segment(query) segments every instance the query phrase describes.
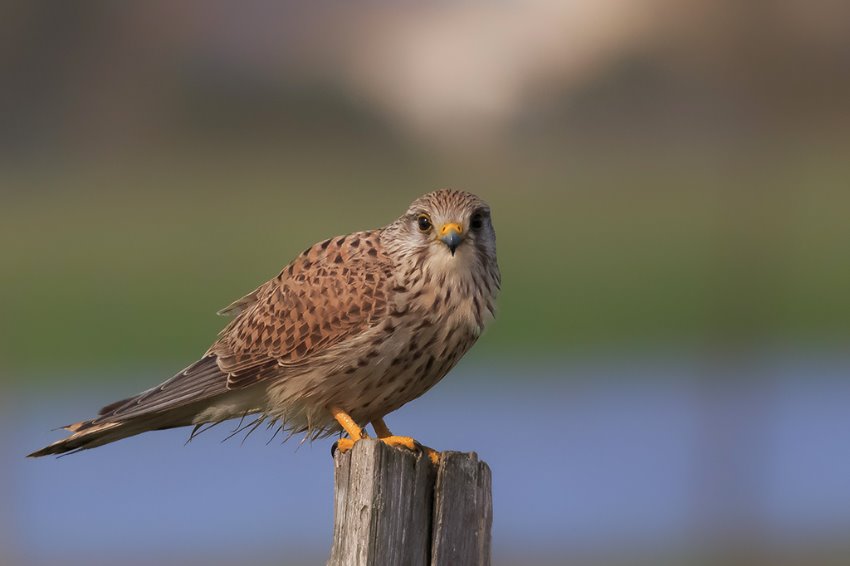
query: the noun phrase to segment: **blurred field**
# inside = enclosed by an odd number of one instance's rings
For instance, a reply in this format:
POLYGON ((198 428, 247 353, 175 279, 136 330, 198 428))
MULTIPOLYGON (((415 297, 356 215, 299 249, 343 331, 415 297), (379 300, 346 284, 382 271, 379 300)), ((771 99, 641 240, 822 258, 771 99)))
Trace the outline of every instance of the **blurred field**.
POLYGON ((0 237, 6 243, 1 277, 4 291, 2 358, 8 370, 34 372, 155 363, 184 363, 205 349, 223 323, 213 312, 274 274, 303 248, 328 236, 381 225, 396 217, 416 195, 446 185, 468 188, 486 197, 493 205, 504 283, 499 319, 474 355, 528 356, 619 350, 775 347, 784 344, 838 344, 850 337, 850 266, 845 253, 850 236, 850 194, 837 180, 850 178, 850 164, 836 146, 790 153, 787 147, 772 148, 771 159, 654 153, 619 159, 617 153, 570 151, 561 157, 525 155, 472 167, 416 160, 398 151, 393 158, 351 146, 324 152, 317 148, 272 150, 222 159, 210 152, 177 162, 162 154, 115 162, 21 167, 3 170, 4 205, 0 211, 0 237), (712 158, 730 160, 718 168, 712 158))
POLYGON ((648 0, 561 3, 533 0, 496 7, 416 5, 407 10, 367 3, 357 8, 246 7, 173 10, 169 3, 85 9, 14 3, 6 7, 0 65, 7 87, 0 92, 0 216, 2 305, 0 374, 37 379, 60 372, 188 363, 209 344, 223 323, 212 313, 273 275, 301 249, 328 236, 388 223, 422 192, 447 185, 467 189, 489 199, 494 209, 504 283, 500 318, 473 355, 518 357, 677 351, 732 354, 766 348, 843 349, 850 338, 850 263, 846 262, 850 178, 846 7, 791 2, 750 6, 732 2, 648 0))

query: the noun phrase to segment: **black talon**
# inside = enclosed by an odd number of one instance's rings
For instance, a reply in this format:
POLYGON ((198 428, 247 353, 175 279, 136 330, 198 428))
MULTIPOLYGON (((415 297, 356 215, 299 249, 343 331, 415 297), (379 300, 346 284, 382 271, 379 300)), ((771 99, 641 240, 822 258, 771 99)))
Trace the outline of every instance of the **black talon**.
POLYGON ((335 458, 335 455, 338 448, 338 441, 335 441, 331 447, 331 452, 332 458, 335 458))

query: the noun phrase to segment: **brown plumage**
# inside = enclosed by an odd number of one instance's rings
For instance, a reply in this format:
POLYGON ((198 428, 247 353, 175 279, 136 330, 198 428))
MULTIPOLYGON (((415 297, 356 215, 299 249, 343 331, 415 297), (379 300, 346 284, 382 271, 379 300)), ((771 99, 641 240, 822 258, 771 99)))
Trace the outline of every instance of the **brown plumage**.
MULTIPOLYGON (((138 395, 104 407, 96 418, 67 426, 71 435, 30 455, 41 456, 91 448, 145 431, 191 425, 200 426, 257 413, 257 420, 291 433, 305 432, 310 439, 338 432, 343 422, 333 411, 342 411, 361 427, 371 422, 384 431, 383 417, 430 389, 459 361, 492 317, 500 279, 489 206, 472 193, 442 189, 417 199, 399 219, 384 228, 331 238, 308 248, 272 279, 218 313, 234 317, 202 358, 160 385, 138 395)), ((358 434, 357 426, 344 428, 351 434, 358 434)))

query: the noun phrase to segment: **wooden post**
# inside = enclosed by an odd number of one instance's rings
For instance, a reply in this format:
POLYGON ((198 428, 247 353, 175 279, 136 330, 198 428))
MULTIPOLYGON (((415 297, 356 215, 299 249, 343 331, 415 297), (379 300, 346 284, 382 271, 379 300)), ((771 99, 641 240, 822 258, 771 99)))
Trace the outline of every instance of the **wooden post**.
POLYGON ((434 466, 426 455, 388 446, 376 440, 367 439, 359 442, 348 453, 335 455, 335 498, 334 539, 328 566, 371 566, 394 565, 432 566, 467 565, 489 566, 492 516, 491 475, 487 463, 479 462, 476 453, 443 452, 438 466, 434 466))

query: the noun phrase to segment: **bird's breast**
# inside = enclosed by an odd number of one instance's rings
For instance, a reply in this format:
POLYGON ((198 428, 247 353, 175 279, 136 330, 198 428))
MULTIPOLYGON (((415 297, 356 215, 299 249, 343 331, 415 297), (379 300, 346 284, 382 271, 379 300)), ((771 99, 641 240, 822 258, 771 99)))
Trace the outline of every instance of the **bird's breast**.
POLYGON ((476 336, 480 335, 486 326, 493 318, 495 307, 495 285, 489 282, 483 277, 477 277, 470 273, 450 273, 426 279, 407 297, 401 297, 401 305, 410 305, 432 324, 442 329, 444 333, 471 333, 476 336))

